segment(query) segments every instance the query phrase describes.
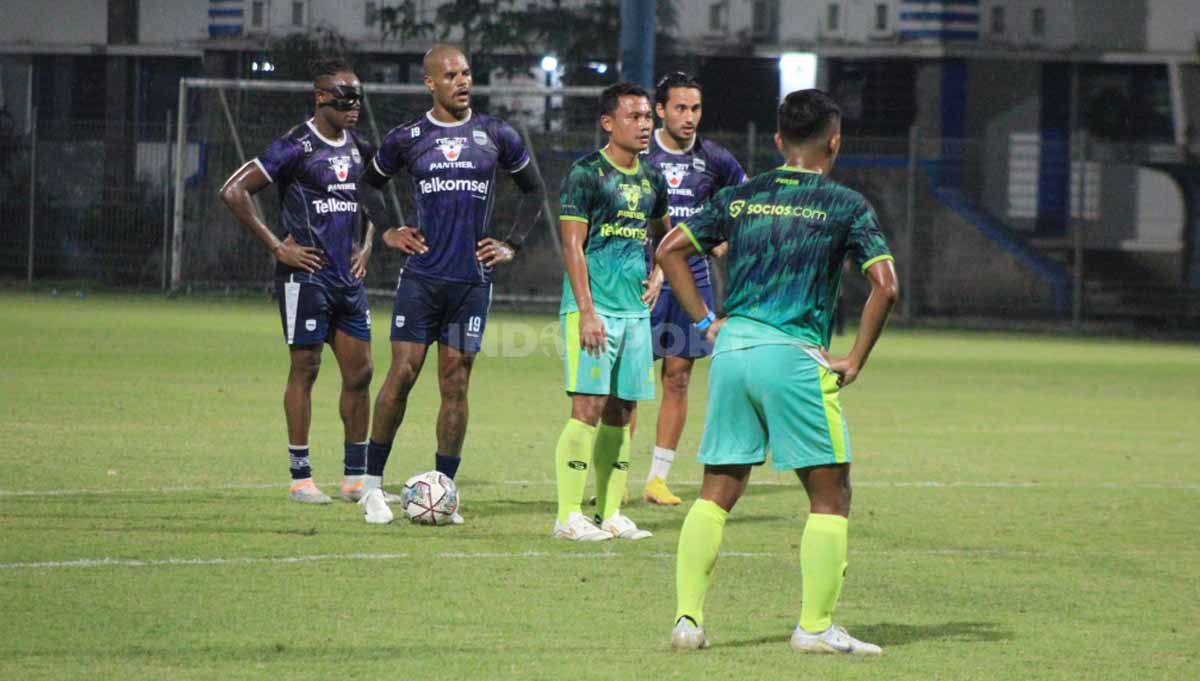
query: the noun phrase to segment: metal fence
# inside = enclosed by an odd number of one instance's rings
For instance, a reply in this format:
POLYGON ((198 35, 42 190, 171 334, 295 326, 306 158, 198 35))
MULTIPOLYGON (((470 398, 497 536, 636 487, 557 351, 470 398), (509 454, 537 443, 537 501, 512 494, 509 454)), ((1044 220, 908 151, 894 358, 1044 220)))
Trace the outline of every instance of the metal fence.
MULTIPOLYGON (((1170 147, 1115 146, 1077 140, 1072 144, 1024 132, 967 140, 924 138, 914 131, 910 138, 846 138, 834 177, 863 193, 875 207, 895 253, 904 291, 901 314, 907 318, 937 317, 1044 318, 1081 321, 1106 318, 1200 322, 1200 297, 1187 226, 1195 209, 1170 168, 1183 167, 1180 155, 1170 147)), ((269 256, 236 223, 216 196, 225 177, 289 128, 311 116, 310 96, 302 92, 194 86, 186 96, 183 130, 172 120, 140 127, 86 124, 34 125, 30 134, 0 134, 0 216, 6 237, 0 241, 0 275, 8 279, 81 280, 126 287, 194 290, 267 287, 273 269, 269 256)), ((533 227, 520 259, 497 272, 497 300, 551 306, 561 291, 562 264, 556 235, 557 189, 571 162, 600 144, 592 91, 549 94, 483 92, 475 106, 505 117, 522 130, 549 189, 549 219, 533 227)), ((359 129, 372 139, 429 107, 424 92, 373 93, 359 129)), ((751 175, 780 164, 770 133, 749 127, 741 131, 711 131, 706 134, 730 149, 751 175)), ((377 243, 366 284, 378 292, 390 291, 404 259, 377 243)), ((511 226, 518 192, 502 188, 494 216, 495 228, 502 233, 511 226)), ((278 197, 272 187, 257 201, 269 225, 278 223, 278 197)), ((846 302, 859 303, 868 289, 860 276, 845 277, 846 302)), ((401 212, 412 214, 411 198, 404 182, 392 182, 401 212)))

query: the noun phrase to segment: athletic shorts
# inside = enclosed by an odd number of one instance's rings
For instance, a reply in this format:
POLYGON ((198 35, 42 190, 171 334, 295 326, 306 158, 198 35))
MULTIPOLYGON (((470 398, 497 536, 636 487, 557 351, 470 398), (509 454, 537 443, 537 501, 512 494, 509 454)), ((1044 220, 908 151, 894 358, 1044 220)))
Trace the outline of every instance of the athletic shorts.
POLYGON ((481 350, 482 339, 491 303, 491 284, 473 284, 436 279, 402 272, 396 290, 392 319, 391 340, 429 345, 435 342, 452 347, 464 353, 477 353, 481 350))
POLYGON ((572 312, 560 316, 561 331, 565 342, 564 363, 567 392, 594 395, 614 395, 627 401, 653 400, 655 396, 655 383, 649 318, 629 318, 598 315, 605 326, 607 341, 603 354, 596 358, 581 347, 579 332, 579 312, 572 312))
MULTIPOLYGON (((713 347, 693 325, 693 320, 678 302, 669 289, 664 289, 657 301, 651 315, 652 337, 655 360, 667 357, 697 358, 711 355, 713 347)), ((699 292, 710 310, 714 308, 714 300, 711 286, 699 286, 699 292)))
POLYGON ((365 288, 361 284, 351 287, 340 287, 327 285, 319 280, 305 281, 295 281, 297 275, 290 275, 285 278, 276 279, 275 284, 285 339, 288 345, 300 346, 317 345, 332 341, 334 330, 339 330, 356 339, 369 342, 371 321, 365 288))
POLYGON ((849 436, 838 398, 837 376, 819 362, 815 351, 798 346, 775 344, 721 352, 714 357, 710 369, 707 412, 698 461, 706 465, 763 464, 769 448, 774 469, 785 470, 851 462, 849 436))

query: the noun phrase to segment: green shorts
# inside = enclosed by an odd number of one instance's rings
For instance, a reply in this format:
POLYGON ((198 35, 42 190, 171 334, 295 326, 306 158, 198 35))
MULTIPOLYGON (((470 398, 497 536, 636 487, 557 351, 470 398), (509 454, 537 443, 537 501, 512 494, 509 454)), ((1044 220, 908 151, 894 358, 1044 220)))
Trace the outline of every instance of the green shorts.
POLYGON ((564 361, 566 392, 595 395, 613 395, 626 400, 653 400, 655 395, 650 318, 630 318, 599 315, 606 329, 607 343, 600 357, 591 356, 581 346, 579 334, 579 312, 571 312, 560 316, 561 328, 565 344, 564 361))
POLYGON ((705 465, 763 464, 770 448, 773 467, 780 471, 814 466, 850 462, 849 437, 838 399, 837 376, 827 369, 802 346, 773 344, 717 353, 711 364, 708 391, 708 406, 698 460, 705 465))

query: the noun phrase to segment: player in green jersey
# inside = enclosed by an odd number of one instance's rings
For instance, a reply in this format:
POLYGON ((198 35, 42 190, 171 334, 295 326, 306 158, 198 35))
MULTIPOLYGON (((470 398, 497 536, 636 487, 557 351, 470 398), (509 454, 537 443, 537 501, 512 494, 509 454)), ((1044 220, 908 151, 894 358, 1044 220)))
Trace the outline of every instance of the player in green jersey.
POLYGON ((600 99, 600 125, 610 137, 607 146, 576 161, 561 184, 560 215, 566 269, 560 312, 563 337, 566 390, 572 401, 572 413, 557 443, 555 464, 558 500, 554 537, 579 541, 595 541, 613 538, 641 539, 651 535, 619 512, 628 476, 631 419, 638 400, 654 399, 653 360, 649 316, 663 284, 659 267, 648 273, 644 249, 647 237, 655 241, 669 229, 667 189, 663 175, 637 158, 648 146, 654 123, 648 92, 637 86, 620 82, 604 90, 600 99), (596 525, 581 513, 581 502, 590 463, 596 471, 596 525))
POLYGON ((801 541, 802 608, 790 645, 797 651, 879 655, 881 648, 855 639, 831 621, 846 569, 848 518, 851 498, 849 437, 838 399, 839 391, 858 378, 898 296, 897 275, 873 210, 860 194, 827 178, 841 146, 841 111, 830 97, 817 89, 790 93, 779 106, 776 142, 787 163, 739 186, 720 190, 704 209, 667 235, 656 255, 678 301, 716 343, 708 388, 709 401, 699 459, 705 468, 700 498, 691 508, 681 530, 677 559, 677 610, 671 645, 683 649, 707 647, 702 608, 721 542, 725 519, 747 486, 752 466, 764 463, 769 448, 774 468, 795 471, 810 500, 810 512, 801 541), (843 263, 848 258, 868 277, 871 287, 855 342, 847 356, 836 358, 827 354, 843 263), (729 291, 725 307, 727 317, 718 321, 700 298, 686 258, 728 242, 729 291))

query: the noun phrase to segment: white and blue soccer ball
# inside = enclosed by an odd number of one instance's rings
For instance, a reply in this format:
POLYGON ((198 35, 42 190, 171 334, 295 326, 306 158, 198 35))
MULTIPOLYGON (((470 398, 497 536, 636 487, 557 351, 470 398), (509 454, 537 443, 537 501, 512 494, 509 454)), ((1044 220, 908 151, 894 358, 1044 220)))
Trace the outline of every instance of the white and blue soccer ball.
POLYGON ((444 474, 437 471, 430 471, 413 476, 407 480, 401 493, 403 510, 411 521, 418 524, 435 525, 447 525, 452 523, 452 516, 457 512, 459 505, 459 495, 453 480, 444 474))

